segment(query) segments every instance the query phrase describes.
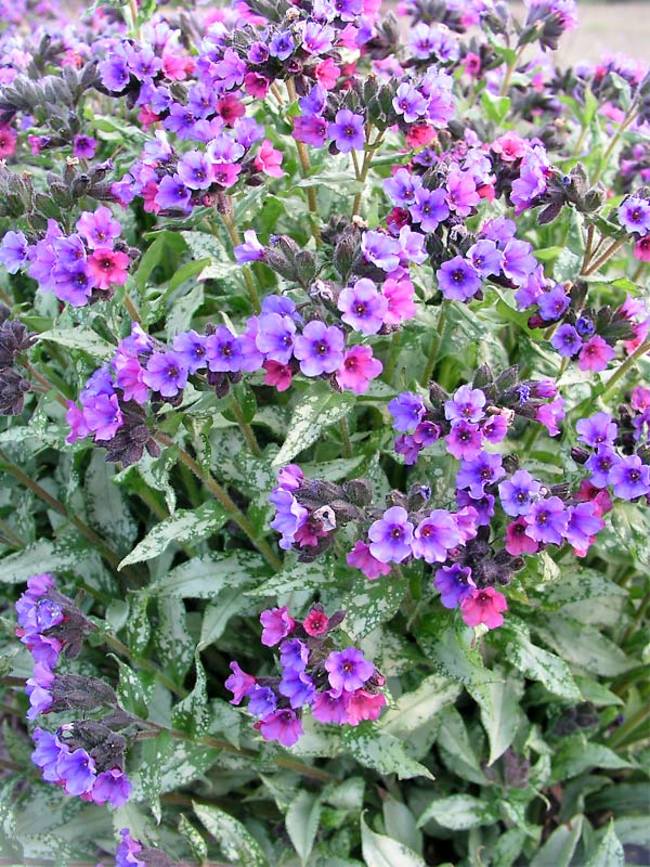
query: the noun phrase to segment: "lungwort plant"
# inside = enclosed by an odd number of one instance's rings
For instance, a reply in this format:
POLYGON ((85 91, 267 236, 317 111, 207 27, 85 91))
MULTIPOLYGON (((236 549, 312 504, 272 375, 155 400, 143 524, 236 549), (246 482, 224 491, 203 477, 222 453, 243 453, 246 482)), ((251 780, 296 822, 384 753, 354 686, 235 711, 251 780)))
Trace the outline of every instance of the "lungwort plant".
POLYGON ((233 4, 99 1, 76 10, 54 0, 0 0, 0 580, 3 586, 0 824, 2 864, 211 865, 334 867, 613 867, 649 863, 650 651, 645 630, 650 599, 650 312, 647 295, 650 230, 650 79, 644 66, 621 57, 572 68, 555 65, 558 41, 577 24, 574 0, 532 0, 518 13, 499 0, 405 0, 392 11, 375 0, 233 0, 233 4))

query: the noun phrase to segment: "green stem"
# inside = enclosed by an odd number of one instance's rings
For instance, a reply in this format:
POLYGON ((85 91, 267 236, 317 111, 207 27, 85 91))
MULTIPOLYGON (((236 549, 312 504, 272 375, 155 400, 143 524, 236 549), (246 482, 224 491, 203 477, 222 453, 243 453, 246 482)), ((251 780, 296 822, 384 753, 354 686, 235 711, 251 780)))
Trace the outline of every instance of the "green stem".
POLYGON ((624 634, 622 641, 623 645, 627 642, 643 619, 650 605, 650 591, 643 598, 640 605, 635 614, 632 622, 627 629, 624 634))
POLYGON ((339 426, 342 444, 342 453, 345 458, 351 458, 353 455, 353 450, 350 435, 349 426, 346 418, 345 417, 340 420, 339 426))
POLYGON ((21 360, 22 365, 38 383, 44 387, 46 394, 54 390, 54 397, 60 405, 67 409, 68 403, 64 395, 60 393, 58 389, 37 370, 31 363, 24 359, 21 360))
POLYGON ((383 374, 383 378, 387 383, 391 384, 396 368, 400 350, 401 340, 401 331, 396 331, 392 334, 389 350, 388 357, 385 364, 383 374))
POLYGON ((510 64, 508 65, 504 79, 501 86, 499 95, 502 97, 507 95, 510 87, 511 81, 517 65, 519 62, 525 50, 525 46, 521 46, 517 51, 515 56, 510 64))
MULTIPOLYGON (((282 568, 283 564, 266 540, 262 538, 258 538, 254 528, 246 516, 237 506, 225 489, 208 472, 203 470, 197 461, 183 449, 177 446, 179 453, 179 459, 206 487, 211 494, 219 501, 231 518, 250 540, 271 567, 278 572, 282 568)), ((166 447, 176 445, 170 437, 162 433, 157 433, 157 440, 166 447)))
POLYGON ((648 339, 637 348, 618 368, 609 379, 605 386, 601 396, 603 396, 610 392, 616 383, 635 365, 636 361, 646 353, 650 351, 650 339, 648 339))
POLYGON ((427 387, 431 381, 436 362, 438 358, 441 345, 443 341, 446 324, 447 307, 443 301, 441 306, 436 326, 437 333, 432 338, 432 342, 420 383, 423 387, 427 387))
POLYGON ((637 107, 634 102, 628 110, 619 127, 602 156, 599 162, 598 168, 592 182, 592 186, 596 184, 602 175, 607 165, 608 160, 621 137, 626 130, 632 123, 635 119, 637 114, 637 107))
POLYGON ((363 187, 367 178, 370 168, 373 154, 383 140, 383 133, 379 131, 372 145, 370 142, 371 127, 369 125, 366 134, 366 143, 364 151, 364 159, 359 173, 358 180, 362 188, 355 195, 352 211, 352 217, 359 216, 360 212, 363 192, 363 187))
MULTIPOLYGON (((243 266, 242 271, 251 303, 255 311, 259 313, 260 307, 260 303, 258 294, 253 277, 250 270, 247 266, 243 266)), ((219 212, 230 239, 233 247, 238 246, 241 242, 241 238, 232 216, 231 212, 219 212)))
POLYGON ((244 437, 252 453, 257 457, 262 457, 263 454, 251 425, 245 419, 241 407, 234 395, 231 400, 230 407, 244 437))
POLYGON ((595 261, 591 262, 587 268, 581 272, 581 276, 589 276, 599 271, 602 267, 625 243, 625 239, 618 239, 611 244, 595 261))
MULTIPOLYGON (((306 193, 312 231, 316 244, 320 245, 322 240, 320 231, 316 190, 312 185, 306 188, 306 193)), ((311 171, 311 165, 308 151, 304 143, 296 140, 295 144, 303 178, 308 178, 311 171)), ((291 104, 297 100, 297 93, 293 79, 289 78, 286 82, 287 91, 291 104)))

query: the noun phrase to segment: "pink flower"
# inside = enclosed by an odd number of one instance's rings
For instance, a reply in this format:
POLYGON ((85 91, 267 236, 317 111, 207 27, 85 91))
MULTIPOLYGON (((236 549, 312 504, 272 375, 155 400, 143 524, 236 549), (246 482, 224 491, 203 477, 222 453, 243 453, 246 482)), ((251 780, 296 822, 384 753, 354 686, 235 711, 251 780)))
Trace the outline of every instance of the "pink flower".
POLYGON ((334 62, 332 58, 328 58, 316 66, 314 71, 318 83, 326 90, 331 90, 335 87, 340 75, 340 69, 334 62))
POLYGON ((505 538, 505 548, 507 552, 513 556, 518 556, 522 554, 533 554, 537 552, 539 546, 537 542, 529 537, 526 533, 527 525, 523 517, 519 517, 506 527, 505 538))
POLYGON ((328 632, 329 626, 329 619, 321 607, 312 608, 303 622, 303 627, 306 633, 312 637, 324 635, 328 632))
POLYGON ((371 347, 360 345, 356 345, 346 352, 341 366, 336 374, 336 381, 341 388, 352 391, 357 394, 362 394, 367 391, 370 381, 380 375, 383 369, 382 363, 374 358, 371 347))
POLYGON ((536 420, 541 424, 545 426, 550 436, 555 436, 560 433, 559 424, 563 419, 565 415, 564 406, 564 399, 558 395, 552 402, 538 406, 536 413, 536 420))
POLYGON ((480 56, 472 52, 468 52, 465 56, 463 63, 466 73, 472 77, 478 77, 481 70, 481 61, 480 56))
POLYGON ((0 159, 5 159, 14 155, 16 149, 17 133, 10 127, 6 125, 0 127, 0 159))
POLYGON ((101 289, 109 289, 111 285, 122 285, 126 282, 130 261, 129 256, 125 253, 104 248, 95 250, 88 260, 88 267, 97 287, 101 289))
POLYGON ((642 412, 645 410, 650 408, 650 388, 638 385, 634 387, 631 394, 631 405, 634 410, 642 412))
POLYGON ((162 65, 165 75, 170 79, 180 81, 185 79, 188 73, 187 58, 167 52, 164 52, 162 60, 162 65))
POLYGON ((71 444, 89 435, 90 431, 83 412, 74 402, 68 400, 68 409, 66 415, 66 420, 70 428, 70 432, 66 438, 66 442, 71 444))
POLYGON ((264 76, 250 71, 244 78, 244 85, 247 93, 256 98, 263 99, 265 98, 270 86, 270 81, 264 76))
POLYGON ((353 548, 346 557, 346 561, 349 565, 359 569, 370 580, 374 580, 390 573, 391 569, 390 565, 381 562, 371 555, 368 544, 360 540, 355 543, 353 548))
POLYGON ((416 308, 413 300, 414 296, 414 286, 408 277, 395 278, 390 276, 383 284, 382 291, 388 302, 388 309, 383 322, 390 326, 397 325, 415 316, 416 308))
POLYGON ((379 716, 386 703, 386 697, 381 693, 373 694, 368 692, 362 688, 353 693, 349 698, 347 710, 348 716, 348 723, 354 727, 364 720, 376 720, 379 716))
POLYGON ((463 619, 466 625, 474 627, 484 623, 489 629, 500 627, 504 621, 502 613, 508 608, 505 596, 490 586, 482 589, 476 589, 461 602, 461 611, 463 619))
POLYGON ((266 610, 260 614, 260 621, 263 627, 261 639, 261 643, 267 646, 273 646, 277 644, 284 638, 292 632, 296 625, 296 621, 288 614, 288 608, 285 606, 266 610))
POLYGON ((266 372, 264 380, 264 384, 274 386, 280 392, 286 391, 291 386, 293 375, 291 367, 287 365, 271 360, 267 360, 263 363, 263 367, 266 372))
POLYGON ((528 148, 527 142, 514 132, 506 132, 492 143, 491 148, 494 153, 499 154, 504 162, 512 162, 523 157, 528 148))
POLYGON ((254 161, 256 168, 269 176, 277 178, 284 176, 284 172, 281 168, 283 157, 282 153, 274 148, 270 140, 265 139, 262 144, 254 161))
POLYGON ((588 342, 584 344, 579 354, 578 367, 582 370, 587 370, 595 372, 601 371, 605 369, 610 361, 615 357, 615 351, 600 335, 594 335, 588 342))
POLYGON ((636 242, 634 249, 634 254, 635 258, 643 262, 650 262, 650 235, 647 235, 636 242))
POLYGON ((303 732, 302 723, 293 710, 286 708, 281 710, 276 711, 255 724, 265 740, 277 741, 287 748, 294 745, 299 739, 303 732))
POLYGON ((226 680, 224 686, 233 693, 233 699, 229 702, 234 705, 239 705, 245 696, 252 690, 256 683, 256 678, 242 670, 236 661, 231 661, 230 668, 232 673, 226 680))
POLYGON ((410 127, 406 136, 406 142, 408 146, 415 149, 425 147, 433 142, 437 138, 437 134, 435 128, 424 123, 418 123, 411 126, 410 127))

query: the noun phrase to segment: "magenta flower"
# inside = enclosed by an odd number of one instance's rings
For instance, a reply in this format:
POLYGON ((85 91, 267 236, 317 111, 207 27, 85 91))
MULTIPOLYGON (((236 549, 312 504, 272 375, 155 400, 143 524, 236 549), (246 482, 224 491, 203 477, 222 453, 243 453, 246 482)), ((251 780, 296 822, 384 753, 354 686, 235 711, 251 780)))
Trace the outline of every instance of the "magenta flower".
POLYGON ((521 517, 507 525, 505 535, 505 548, 507 552, 513 556, 519 556, 522 554, 533 554, 537 552, 539 548, 538 543, 527 535, 527 524, 524 518, 521 517))
POLYGON ((604 370, 616 354, 615 350, 599 335, 594 335, 591 339, 584 344, 579 354, 578 367, 582 370, 588 370, 594 372, 598 372, 604 370))
POLYGON ((311 709, 312 716, 318 721, 325 724, 333 724, 342 725, 349 722, 347 709, 349 702, 349 693, 344 691, 326 690, 317 694, 311 709))
POLYGON ((362 150, 365 145, 364 121, 362 115, 357 115, 348 109, 341 109, 336 113, 335 121, 330 123, 328 127, 328 137, 335 142, 336 146, 341 153, 348 153, 353 150, 362 150))
POLYGON ((351 551, 347 554, 346 561, 349 565, 360 570, 370 580, 374 580, 390 573, 391 567, 377 559, 371 554, 369 546, 364 542, 358 539, 351 551))
POLYGON ((364 689, 360 689, 350 694, 347 707, 348 713, 348 721, 350 725, 355 726, 364 721, 369 720, 373 721, 377 719, 386 703, 386 697, 381 693, 372 693, 364 689))
POLYGON ((459 460, 474 460, 480 453, 483 446, 483 435, 478 425, 462 420, 452 422, 450 432, 445 439, 447 449, 449 453, 459 460))
POLYGON ((260 621, 263 627, 261 642, 266 646, 273 646, 277 644, 294 630, 296 623, 294 619, 289 615, 287 606, 264 610, 260 615, 260 621))
POLYGON ((565 418, 565 402, 563 397, 559 396, 549 403, 538 406, 535 412, 535 417, 538 422, 545 426, 550 436, 557 436, 560 432, 559 423, 565 418))
POLYGON ((317 115, 311 116, 298 116, 293 118, 293 137, 298 141, 317 147, 322 147, 327 137, 328 129, 328 123, 324 118, 317 115))
POLYGON ((121 230, 120 223, 114 218, 110 209, 101 205, 95 212, 83 212, 76 224, 76 229, 91 249, 100 248, 112 248, 114 240, 119 237, 121 230))
POLYGON ((470 213, 480 202, 480 197, 477 192, 475 183, 471 173, 462 171, 456 169, 451 171, 448 176, 446 184, 447 194, 447 203, 450 209, 454 211, 459 217, 467 217, 470 213))
POLYGON ((547 498, 538 500, 532 504, 531 509, 524 517, 527 527, 526 534, 535 541, 550 544, 561 545, 567 528, 569 516, 566 508, 560 497, 552 496, 547 498))
POLYGON ((324 663, 324 667, 328 673, 328 679, 332 689, 339 691, 352 692, 362 687, 375 674, 375 668, 358 649, 350 647, 338 652, 334 651, 329 654, 324 663))
POLYGON ((413 525, 408 519, 408 515, 405 509, 398 506, 394 506, 385 511, 382 518, 372 523, 368 531, 368 536, 371 541, 369 548, 373 557, 383 563, 395 562, 399 563, 406 559, 412 552, 411 546, 413 539, 413 525))
POLYGON ((367 391, 371 381, 379 376, 383 369, 382 363, 373 356, 372 348, 366 346, 358 345, 353 347, 345 353, 342 365, 336 373, 336 381, 342 389, 351 391, 357 394, 362 394, 367 391))
POLYGON ((238 706, 246 695, 247 696, 256 684, 256 679, 242 670, 236 661, 231 661, 230 668, 232 673, 226 680, 224 686, 233 693, 233 698, 230 703, 238 706))
POLYGON ((508 609, 507 601, 504 595, 491 587, 475 589, 463 599, 460 604, 462 617, 466 625, 473 627, 483 624, 490 629, 498 628, 503 624, 504 620, 502 612, 508 609))
POLYGON ((294 353, 296 357, 300 362, 300 370, 307 376, 318 376, 324 373, 333 373, 340 367, 343 361, 343 351, 345 343, 345 338, 343 332, 335 326, 327 326, 323 321, 315 320, 308 323, 303 330, 302 334, 296 337, 294 353))
POLYGON ((382 327, 388 304, 383 295, 379 293, 374 282, 366 278, 358 279, 354 286, 343 289, 339 296, 337 305, 342 314, 342 320, 355 330, 365 335, 376 334, 382 327))
POLYGON ((256 725, 259 729, 264 739, 268 741, 276 741, 286 747, 292 747, 299 739, 303 733, 302 723, 293 710, 287 708, 278 710, 259 721, 256 725))

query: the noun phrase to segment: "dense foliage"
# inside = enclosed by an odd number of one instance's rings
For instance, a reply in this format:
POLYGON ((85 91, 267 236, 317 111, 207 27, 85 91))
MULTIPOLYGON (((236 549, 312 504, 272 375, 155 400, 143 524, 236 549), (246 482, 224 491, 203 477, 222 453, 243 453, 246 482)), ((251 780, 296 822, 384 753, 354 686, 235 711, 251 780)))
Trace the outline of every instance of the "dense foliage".
POLYGON ((649 650, 644 630, 650 597, 650 317, 646 289, 650 236, 650 76, 640 65, 620 57, 570 69, 556 67, 553 52, 577 18, 574 0, 530 0, 519 18, 499 0, 403 0, 392 14, 376 0, 235 0, 227 9, 209 3, 99 2, 75 16, 53 0, 0 0, 0 527, 4 618, 0 838, 7 863, 306 865, 607 867, 648 863, 649 650))

